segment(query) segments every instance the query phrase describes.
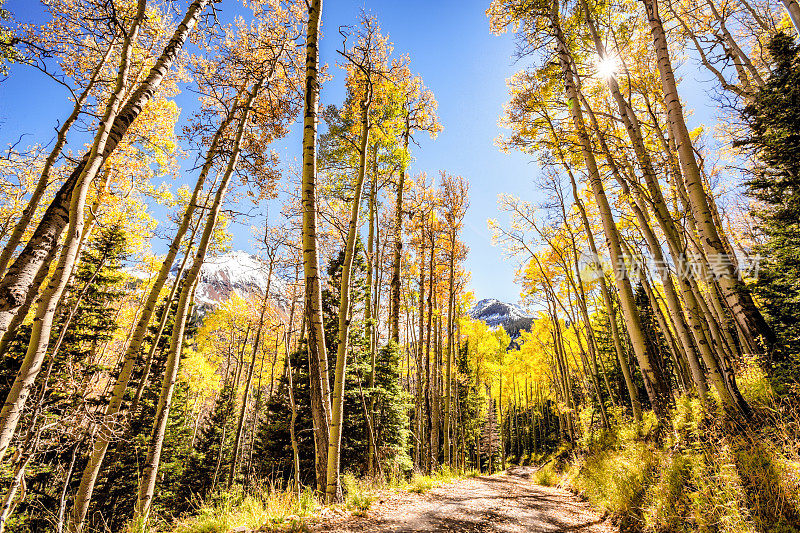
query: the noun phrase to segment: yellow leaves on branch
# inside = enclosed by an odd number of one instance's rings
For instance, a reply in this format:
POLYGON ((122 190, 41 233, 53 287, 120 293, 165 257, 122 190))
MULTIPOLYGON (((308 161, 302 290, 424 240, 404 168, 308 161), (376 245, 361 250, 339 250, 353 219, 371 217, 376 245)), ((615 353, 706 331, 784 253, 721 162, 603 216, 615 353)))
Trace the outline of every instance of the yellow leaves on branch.
POLYGON ((150 180, 156 176, 177 175, 177 138, 174 130, 180 114, 180 109, 174 101, 164 98, 156 98, 147 103, 131 126, 126 136, 107 160, 104 168, 112 173, 112 183, 128 194, 134 189, 143 192, 147 192, 150 180))
MULTIPOLYGON (((274 198, 276 185, 281 175, 278 155, 268 147, 275 140, 285 136, 302 106, 300 87, 303 80, 302 48, 299 44, 303 30, 301 3, 262 1, 251 4, 254 16, 249 22, 240 17, 233 23, 223 28, 220 35, 200 43, 201 53, 192 56, 189 67, 200 95, 201 110, 193 117, 192 125, 185 130, 188 137, 203 139, 205 145, 221 121, 238 114, 251 89, 261 81, 261 89, 254 99, 241 144, 241 154, 236 171, 249 196, 256 201, 274 198)), ((228 158, 216 156, 220 167, 224 167, 228 158)), ((228 143, 236 128, 230 128, 226 133, 228 143)))
MULTIPOLYGON (((201 403, 215 392, 212 381, 218 385, 226 363, 239 358, 242 354, 246 361, 250 362, 263 301, 263 297, 255 294, 245 298, 235 293, 205 317, 197 333, 195 352, 191 354, 193 361, 185 375, 193 392, 202 398, 201 403)), ((270 364, 264 365, 265 370, 285 356, 283 343, 275 341, 283 334, 284 317, 280 307, 269 301, 262 328, 262 335, 256 356, 257 365, 255 379, 258 380, 262 358, 270 364)), ((267 374, 263 379, 270 379, 267 374)))
POLYGON ((223 387, 217 372, 217 367, 209 359, 207 353, 187 347, 183 352, 180 369, 180 379, 187 383, 189 390, 190 404, 195 415, 199 415, 203 404, 210 399, 223 387))

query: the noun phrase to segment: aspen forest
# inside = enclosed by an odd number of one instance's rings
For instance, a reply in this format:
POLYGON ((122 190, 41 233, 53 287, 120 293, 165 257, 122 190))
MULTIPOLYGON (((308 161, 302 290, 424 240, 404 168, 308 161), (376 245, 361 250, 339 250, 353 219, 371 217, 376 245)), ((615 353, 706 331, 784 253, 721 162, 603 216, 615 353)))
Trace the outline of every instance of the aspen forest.
POLYGON ((172 0, 0 0, 0 394, 0 533, 513 532, 800 533, 800 5, 797 0, 172 0))

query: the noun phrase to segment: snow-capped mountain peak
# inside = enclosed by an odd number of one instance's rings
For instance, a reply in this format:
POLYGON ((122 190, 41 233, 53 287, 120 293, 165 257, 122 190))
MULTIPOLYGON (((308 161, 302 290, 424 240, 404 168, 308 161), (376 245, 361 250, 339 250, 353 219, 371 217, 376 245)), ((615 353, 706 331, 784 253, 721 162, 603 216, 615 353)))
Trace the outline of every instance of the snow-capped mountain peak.
POLYGON ((489 299, 484 299, 476 303, 469 314, 471 318, 482 321, 491 327, 502 326, 512 339, 516 339, 520 334, 520 330, 529 330, 533 321, 533 317, 516 304, 502 302, 496 299, 491 298, 489 299))
POLYGON ((515 320, 527 318, 532 318, 532 316, 525 312, 519 305, 502 302, 496 299, 491 298, 478 301, 470 312, 470 316, 474 319, 478 319, 493 327, 515 320))
MULTIPOLYGON (((269 266, 266 262, 255 256, 244 251, 234 251, 211 257, 206 257, 201 269, 198 284, 195 295, 196 302, 201 305, 214 306, 230 297, 233 292, 245 297, 252 294, 263 295, 267 289, 269 266)), ((282 283, 273 272, 270 288, 270 294, 281 294, 284 287, 282 283)), ((179 264, 172 267, 172 274, 176 276, 179 264)))

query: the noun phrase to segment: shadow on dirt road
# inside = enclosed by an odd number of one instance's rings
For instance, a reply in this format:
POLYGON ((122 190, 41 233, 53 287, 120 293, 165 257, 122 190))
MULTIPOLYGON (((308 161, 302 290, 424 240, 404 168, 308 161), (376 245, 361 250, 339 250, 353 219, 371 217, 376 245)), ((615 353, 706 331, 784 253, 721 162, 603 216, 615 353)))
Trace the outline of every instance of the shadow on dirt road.
POLYGON ((389 532, 406 533, 428 531, 457 532, 476 532, 611 533, 616 530, 611 524, 603 521, 596 510, 567 491, 533 484, 529 478, 535 469, 528 467, 512 467, 507 474, 463 479, 435 489, 424 495, 402 493, 374 503, 367 518, 353 518, 320 524, 313 530, 337 533, 370 533, 389 532))

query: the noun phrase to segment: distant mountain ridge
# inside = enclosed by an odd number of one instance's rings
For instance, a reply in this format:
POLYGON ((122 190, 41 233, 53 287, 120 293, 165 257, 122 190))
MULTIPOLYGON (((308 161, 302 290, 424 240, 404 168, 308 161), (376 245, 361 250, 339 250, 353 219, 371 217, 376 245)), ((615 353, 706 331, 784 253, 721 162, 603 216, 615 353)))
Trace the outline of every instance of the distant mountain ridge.
POLYGON ((534 319, 518 305, 502 302, 496 299, 491 298, 478 301, 469 313, 470 317, 482 321, 491 327, 502 326, 506 332, 513 340, 520 336, 521 331, 530 329, 534 319))
MULTIPOLYGON (((268 264, 256 256, 244 251, 233 251, 214 256, 206 257, 200 271, 195 297, 196 304, 208 308, 214 308, 235 294, 243 297, 254 296, 263 296, 267 290, 268 264)), ((285 299, 285 285, 274 272, 269 289, 272 296, 282 303, 285 299)), ((179 267, 177 262, 170 271, 172 277, 177 275, 179 267)))

